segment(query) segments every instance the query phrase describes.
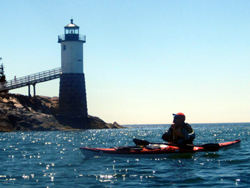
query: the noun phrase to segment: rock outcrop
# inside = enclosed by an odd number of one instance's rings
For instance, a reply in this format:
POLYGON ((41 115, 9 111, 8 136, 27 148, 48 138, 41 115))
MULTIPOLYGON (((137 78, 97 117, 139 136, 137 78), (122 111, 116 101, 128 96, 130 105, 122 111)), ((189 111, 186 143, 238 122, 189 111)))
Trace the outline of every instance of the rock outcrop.
POLYGON ((10 94, 0 94, 0 130, 5 132, 10 131, 41 131, 62 130, 85 129, 100 129, 107 128, 105 129, 116 128, 124 128, 115 122, 113 124, 104 122, 104 121, 97 117, 92 116, 88 116, 88 118, 67 118, 58 116, 59 102, 59 97, 54 97, 36 96, 36 98, 30 98, 30 97, 18 94, 10 94))

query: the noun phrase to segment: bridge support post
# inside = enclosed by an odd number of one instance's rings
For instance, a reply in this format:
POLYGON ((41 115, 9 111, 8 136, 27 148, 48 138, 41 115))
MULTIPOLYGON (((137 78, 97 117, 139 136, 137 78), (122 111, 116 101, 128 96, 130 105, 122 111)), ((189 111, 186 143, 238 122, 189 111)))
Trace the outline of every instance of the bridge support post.
POLYGON ((30 90, 30 83, 28 86, 28 96, 31 97, 30 90))
POLYGON ((35 86, 36 84, 33 84, 33 90, 34 94, 33 97, 37 96, 36 95, 36 93, 35 86))

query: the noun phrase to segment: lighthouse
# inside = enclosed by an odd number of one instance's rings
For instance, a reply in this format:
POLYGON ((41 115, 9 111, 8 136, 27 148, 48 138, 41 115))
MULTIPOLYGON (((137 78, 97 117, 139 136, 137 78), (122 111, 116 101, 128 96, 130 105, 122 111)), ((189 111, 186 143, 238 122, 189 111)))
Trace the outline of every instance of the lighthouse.
POLYGON ((61 45, 61 73, 60 78, 59 101, 59 116, 71 118, 84 118, 88 116, 86 95, 85 78, 83 68, 83 45, 86 41, 86 36, 80 35, 79 32, 79 26, 73 23, 73 19, 71 19, 69 24, 64 27, 64 35, 58 35, 58 41, 61 45))

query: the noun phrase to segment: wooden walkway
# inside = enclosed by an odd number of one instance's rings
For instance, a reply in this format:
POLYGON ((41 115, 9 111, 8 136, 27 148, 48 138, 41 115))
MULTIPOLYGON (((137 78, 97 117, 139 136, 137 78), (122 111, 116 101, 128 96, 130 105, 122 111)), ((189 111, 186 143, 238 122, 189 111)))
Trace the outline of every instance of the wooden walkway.
MULTIPOLYGON (((33 85, 35 89, 35 84, 59 78, 61 73, 61 67, 60 67, 58 68, 57 68, 41 72, 18 78, 15 78, 12 80, 7 81, 5 84, 0 84, 0 92, 2 91, 6 91, 23 87, 28 86, 29 88, 29 96, 30 94, 30 85, 33 85)), ((34 94, 35 96, 35 91, 34 94)))

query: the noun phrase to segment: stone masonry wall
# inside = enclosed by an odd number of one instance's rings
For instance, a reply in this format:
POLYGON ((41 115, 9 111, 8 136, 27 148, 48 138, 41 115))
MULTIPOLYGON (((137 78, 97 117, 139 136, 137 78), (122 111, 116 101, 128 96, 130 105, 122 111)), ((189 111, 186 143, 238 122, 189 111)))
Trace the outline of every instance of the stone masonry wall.
POLYGON ((86 93, 85 82, 85 78, 84 73, 72 73, 68 74, 61 74, 60 79, 59 103, 59 114, 60 116, 69 117, 86 117, 88 116, 87 107, 86 93))

